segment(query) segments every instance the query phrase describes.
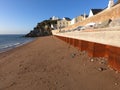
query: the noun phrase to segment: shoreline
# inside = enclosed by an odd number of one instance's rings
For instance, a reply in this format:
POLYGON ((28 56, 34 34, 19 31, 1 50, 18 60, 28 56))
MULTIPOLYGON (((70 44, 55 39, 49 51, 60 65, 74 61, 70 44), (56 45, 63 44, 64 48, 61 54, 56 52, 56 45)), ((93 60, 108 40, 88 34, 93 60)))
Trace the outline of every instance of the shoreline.
MULTIPOLYGON (((0 59, 5 57, 8 55, 9 55, 15 52, 21 48, 23 48, 32 43, 36 41, 38 38, 35 39, 30 41, 26 43, 24 43, 18 46, 11 48, 8 49, 3 51, 0 51, 0 59)), ((0 60, 0 61, 1 61, 2 60, 0 60)))
POLYGON ((89 88, 93 90, 119 90, 120 86, 120 74, 113 71, 108 68, 106 62, 101 58, 96 58, 90 59, 87 54, 86 52, 81 52, 72 46, 60 40, 53 36, 48 36, 46 37, 40 37, 33 41, 21 46, 0 54, 0 90, 40 90, 38 89, 45 90, 56 90, 54 89, 61 90, 80 90, 80 89, 84 90, 88 90, 89 88))
POLYGON ((35 38, 35 39, 27 41, 23 43, 20 43, 16 45, 14 45, 10 47, 4 48, 0 50, 0 54, 3 53, 8 52, 12 50, 25 45, 31 43, 38 38, 35 38))

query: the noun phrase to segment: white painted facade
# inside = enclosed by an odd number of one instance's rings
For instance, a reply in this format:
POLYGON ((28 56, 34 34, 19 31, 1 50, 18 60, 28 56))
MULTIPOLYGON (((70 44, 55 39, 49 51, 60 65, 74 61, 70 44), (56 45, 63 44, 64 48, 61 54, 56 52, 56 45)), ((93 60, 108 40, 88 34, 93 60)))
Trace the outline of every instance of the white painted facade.
POLYGON ((53 24, 51 24, 51 28, 54 28, 53 24))
POLYGON ((93 15, 92 9, 91 11, 90 9, 89 16, 87 17, 92 17, 93 15))
POLYGON ((74 17, 71 21, 71 25, 75 24, 76 22, 76 21, 74 17))
POLYGON ((114 0, 109 0, 108 7, 108 9, 112 7, 114 4, 114 0))
POLYGON ((53 15, 52 20, 58 20, 59 18, 55 16, 54 17, 53 15))
POLYGON ((86 18, 86 13, 84 13, 84 21, 86 18))

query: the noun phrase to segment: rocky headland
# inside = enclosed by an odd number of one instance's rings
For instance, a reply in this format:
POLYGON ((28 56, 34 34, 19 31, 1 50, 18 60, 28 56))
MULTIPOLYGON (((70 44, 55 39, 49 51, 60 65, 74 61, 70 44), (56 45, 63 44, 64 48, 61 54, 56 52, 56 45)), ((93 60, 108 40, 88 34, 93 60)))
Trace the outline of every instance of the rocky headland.
POLYGON ((41 22, 36 25, 36 27, 34 27, 34 29, 29 32, 29 33, 24 36, 27 37, 34 37, 47 36, 52 35, 51 29, 52 31, 53 27, 52 29, 51 26, 52 24, 53 26, 57 24, 57 20, 45 20, 41 22))

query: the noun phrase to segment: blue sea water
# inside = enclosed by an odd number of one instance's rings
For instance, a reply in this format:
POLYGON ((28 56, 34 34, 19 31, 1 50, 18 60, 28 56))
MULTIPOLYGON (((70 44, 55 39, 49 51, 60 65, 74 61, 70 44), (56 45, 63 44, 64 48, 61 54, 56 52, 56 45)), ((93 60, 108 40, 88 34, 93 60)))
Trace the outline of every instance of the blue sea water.
POLYGON ((35 38, 30 38, 22 37, 25 35, 0 35, 0 52, 6 51, 10 49, 14 48, 18 46, 20 46, 26 43, 33 41, 35 38))

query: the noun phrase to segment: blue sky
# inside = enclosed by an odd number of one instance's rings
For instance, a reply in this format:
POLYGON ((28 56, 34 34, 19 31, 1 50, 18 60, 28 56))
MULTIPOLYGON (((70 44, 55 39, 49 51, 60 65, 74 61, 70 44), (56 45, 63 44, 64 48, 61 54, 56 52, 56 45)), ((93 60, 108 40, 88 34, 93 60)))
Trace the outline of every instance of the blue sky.
POLYGON ((108 0, 0 0, 0 34, 25 34, 27 33, 34 28, 37 24, 37 23, 42 21, 46 19, 48 19, 52 16, 57 16, 61 18, 66 17, 70 17, 71 19, 84 13, 84 12, 88 14, 90 9, 93 8, 105 8, 107 6, 108 2, 108 0))

